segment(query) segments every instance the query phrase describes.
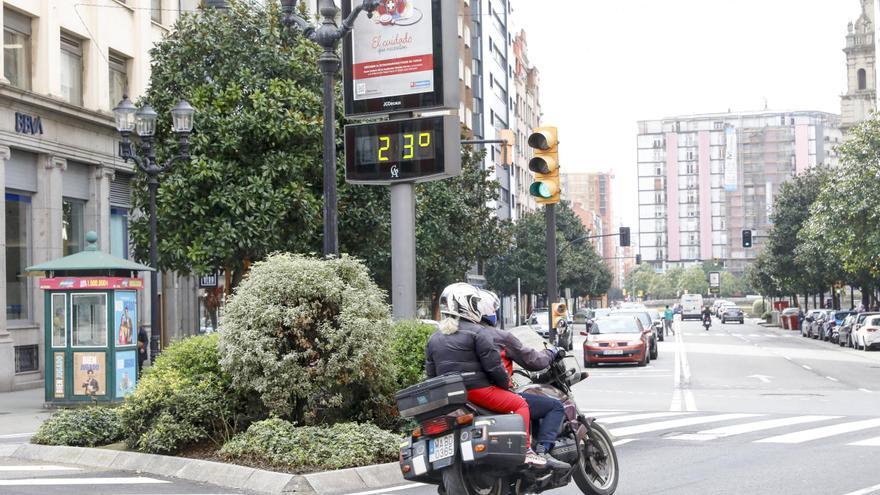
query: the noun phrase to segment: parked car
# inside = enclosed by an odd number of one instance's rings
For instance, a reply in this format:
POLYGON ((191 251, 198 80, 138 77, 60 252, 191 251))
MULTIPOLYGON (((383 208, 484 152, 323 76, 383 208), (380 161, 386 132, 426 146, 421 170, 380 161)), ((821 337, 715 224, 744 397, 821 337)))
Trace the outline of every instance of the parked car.
POLYGON ((713 304, 711 311, 712 314, 720 318, 720 314, 719 309, 724 305, 732 304, 731 302, 724 300, 716 300, 713 304))
POLYGON ((857 329, 857 342, 864 351, 869 351, 876 346, 880 347, 880 315, 874 315, 866 318, 863 324, 857 329))
POLYGON ((838 343, 839 339, 839 330, 846 318, 850 316, 853 313, 849 311, 835 311, 832 317, 827 322, 825 332, 823 336, 824 340, 834 343, 838 343))
POLYGON ((815 339, 822 339, 824 332, 826 322, 833 317, 833 310, 818 310, 809 328, 808 337, 815 339))
POLYGON ((880 313, 876 312, 864 312, 858 314, 851 331, 851 339, 853 344, 853 348, 860 350, 862 349, 862 340, 860 337, 860 333, 861 329, 866 323, 869 318, 875 316, 880 316, 880 313))
POLYGON ((801 326, 801 335, 804 337, 809 337, 813 325, 817 316, 821 314, 822 310, 818 309, 813 309, 808 311, 805 315, 803 323, 801 326))
POLYGON ((664 341, 664 333, 663 318, 659 311, 655 310, 649 310, 648 312, 652 319, 652 327, 655 333, 656 339, 658 341, 664 341))
MULTIPOLYGON (((528 321, 528 325, 537 333, 545 339, 550 339, 549 322, 549 314, 546 310, 543 312, 533 312, 528 321)), ((555 345, 568 350, 573 350, 573 325, 570 319, 565 326, 565 328, 558 332, 555 345)))
POLYGON ((857 317, 857 313, 852 313, 844 319, 843 323, 835 328, 834 333, 836 336, 835 342, 842 347, 846 346, 848 347, 852 347, 851 334, 852 327, 857 317))
POLYGON ((609 317, 620 316, 633 316, 639 319, 642 327, 648 335, 648 340, 650 359, 658 359, 659 355, 656 335, 653 329, 653 320, 648 310, 618 310, 611 312, 609 317))
POLYGON ((588 332, 583 332, 587 337, 583 345, 584 367, 592 367, 599 363, 617 363, 634 362, 643 367, 651 361, 648 340, 649 329, 645 328, 640 319, 632 315, 613 315, 595 321, 588 332))
POLYGON ((722 310, 720 318, 723 325, 729 321, 739 322, 740 324, 744 324, 744 313, 739 307, 733 306, 722 310))

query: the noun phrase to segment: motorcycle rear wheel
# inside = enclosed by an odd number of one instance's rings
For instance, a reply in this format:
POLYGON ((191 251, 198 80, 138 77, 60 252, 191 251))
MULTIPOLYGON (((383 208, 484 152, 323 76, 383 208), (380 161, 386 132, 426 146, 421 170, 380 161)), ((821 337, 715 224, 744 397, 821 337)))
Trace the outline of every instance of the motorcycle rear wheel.
POLYGON ((442 489, 446 494, 453 495, 504 495, 503 479, 497 479, 487 486, 483 486, 475 476, 469 474, 459 459, 453 465, 442 471, 443 479, 443 485, 442 489))
POLYGON ((579 489, 586 495, 611 495, 615 493, 619 480, 619 467, 617 455, 610 434, 600 425, 593 422, 587 435, 588 442, 579 444, 581 450, 578 464, 574 472, 573 477, 579 489))

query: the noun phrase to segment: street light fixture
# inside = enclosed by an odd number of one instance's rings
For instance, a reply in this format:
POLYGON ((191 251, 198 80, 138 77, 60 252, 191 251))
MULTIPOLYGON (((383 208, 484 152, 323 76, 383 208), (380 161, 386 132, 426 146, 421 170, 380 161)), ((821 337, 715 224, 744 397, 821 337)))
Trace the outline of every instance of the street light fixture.
POLYGON ((341 61, 338 55, 338 43, 349 35, 358 16, 365 10, 370 18, 378 7, 381 0, 363 0, 362 4, 353 8, 349 16, 344 19, 341 27, 337 25, 336 20, 339 10, 334 0, 318 0, 318 10, 323 19, 317 27, 313 26, 297 12, 298 0, 281 0, 283 13, 281 21, 284 27, 301 33, 304 37, 324 49, 318 60, 318 64, 323 76, 323 122, 323 194, 324 200, 323 255, 328 256, 339 254, 337 220, 336 161, 335 108, 335 79, 341 69, 341 61))
POLYGON ((114 111, 116 127, 122 138, 119 149, 119 156, 127 162, 131 159, 148 178, 150 227, 150 265, 154 270, 150 273, 151 281, 151 322, 150 353, 153 362, 160 351, 161 322, 159 316, 158 287, 158 261, 156 197, 159 183, 158 176, 169 169, 178 161, 189 160, 189 135, 192 131, 195 109, 182 99, 171 112, 174 133, 178 136, 179 146, 178 154, 161 164, 157 163, 154 144, 158 114, 149 104, 145 104, 139 109, 135 107, 128 97, 124 96, 114 111), (134 130, 140 138, 142 156, 138 157, 130 140, 134 130))

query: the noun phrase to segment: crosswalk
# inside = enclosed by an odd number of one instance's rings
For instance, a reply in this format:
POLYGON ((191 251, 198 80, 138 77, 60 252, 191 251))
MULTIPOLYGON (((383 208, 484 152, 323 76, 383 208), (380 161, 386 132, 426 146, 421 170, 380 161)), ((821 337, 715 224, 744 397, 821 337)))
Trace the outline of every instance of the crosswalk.
POLYGON ((830 441, 853 447, 880 447, 880 418, 864 418, 833 415, 781 415, 746 413, 672 412, 600 411, 586 413, 605 426, 616 439, 616 444, 620 445, 650 438, 686 443, 702 443, 733 438, 753 443, 789 445, 823 441, 830 441))
POLYGON ((799 334, 784 334, 762 333, 746 333, 724 332, 713 332, 711 331, 707 332, 685 332, 681 335, 688 337, 697 337, 712 338, 737 336, 742 337, 780 339, 789 339, 799 337, 799 334))

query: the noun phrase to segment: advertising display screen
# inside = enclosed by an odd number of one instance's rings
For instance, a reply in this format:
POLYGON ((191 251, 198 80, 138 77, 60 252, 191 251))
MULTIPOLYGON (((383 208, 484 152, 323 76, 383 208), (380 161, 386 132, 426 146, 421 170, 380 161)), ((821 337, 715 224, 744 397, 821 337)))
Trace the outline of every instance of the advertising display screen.
POLYGON ((421 181, 429 179, 442 178, 457 174, 460 169, 460 160, 458 151, 457 118, 448 116, 439 116, 418 119, 396 120, 367 124, 349 125, 345 131, 346 161, 346 181, 353 182, 387 184, 393 182, 421 181), (445 163, 447 158, 454 163, 450 166, 445 163))

